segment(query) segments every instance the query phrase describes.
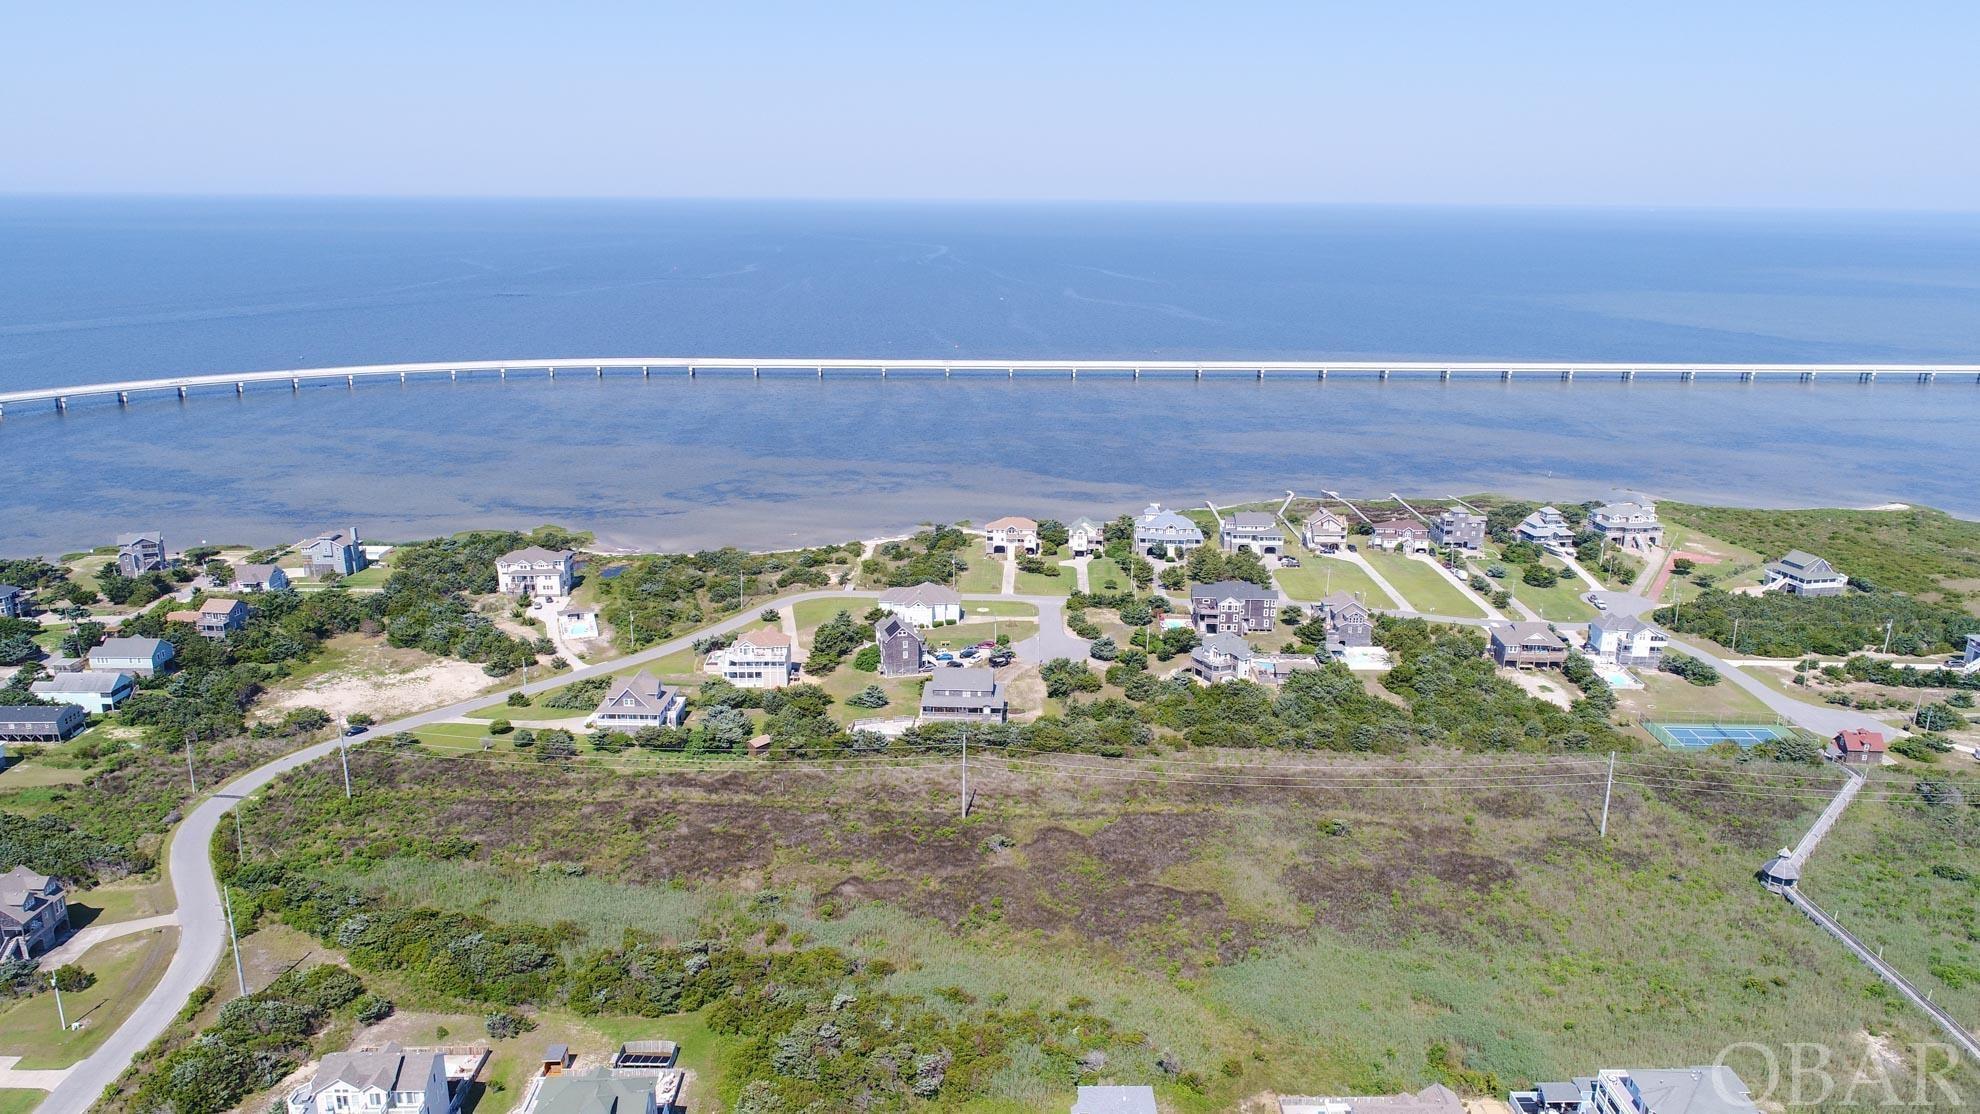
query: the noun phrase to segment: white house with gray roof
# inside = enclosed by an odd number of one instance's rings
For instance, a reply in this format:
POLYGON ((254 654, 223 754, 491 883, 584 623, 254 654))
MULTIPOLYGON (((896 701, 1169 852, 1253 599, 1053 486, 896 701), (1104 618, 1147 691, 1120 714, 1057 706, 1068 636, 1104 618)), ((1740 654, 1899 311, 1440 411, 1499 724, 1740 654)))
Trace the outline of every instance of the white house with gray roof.
POLYGON ((560 599, 569 595, 574 583, 575 567, 575 554, 568 550, 553 551, 537 546, 529 546, 505 554, 497 559, 498 590, 504 594, 531 599, 560 599))
POLYGON ((586 723, 589 728, 634 732, 646 727, 675 727, 682 723, 686 715, 686 699, 676 690, 667 688, 650 671, 642 670, 629 680, 619 682, 609 689, 586 723))
POLYGON ((1663 530, 1657 514, 1655 504, 1647 502, 1622 501, 1603 505, 1591 511, 1587 522, 1590 528, 1602 534, 1605 542, 1613 543, 1624 549, 1642 550, 1663 544, 1663 530))
POLYGON ((77 706, 92 714, 107 713, 122 704, 135 690, 134 677, 130 672, 90 671, 58 673, 31 684, 30 691, 39 698, 77 706))
POLYGON ((1767 565, 1765 569, 1767 579, 1762 586, 1763 591, 1781 591, 1805 597, 1840 596, 1847 590, 1847 578, 1823 558, 1798 550, 1790 550, 1784 557, 1767 565))
POLYGON ((790 636, 775 628, 767 628, 739 635, 728 647, 710 653, 706 663, 707 668, 737 686, 745 688, 780 688, 790 683, 797 669, 794 653, 794 643, 790 636))
POLYGON ((1236 552, 1245 548, 1259 555, 1273 555, 1282 551, 1285 544, 1285 536, 1276 516, 1268 512, 1246 512, 1235 513, 1222 519, 1220 530, 1220 547, 1228 552, 1236 552))
POLYGON ((1544 506, 1527 515, 1514 530, 1518 540, 1529 542, 1557 555, 1572 554, 1575 532, 1558 509, 1552 506, 1544 506))
POLYGON ((961 594, 943 585, 929 582, 914 585, 891 588, 882 592, 878 601, 880 607, 915 626, 926 628, 942 623, 953 623, 961 621, 963 608, 961 594))
POLYGON ((118 636, 107 638, 89 652, 87 659, 91 670, 128 672, 143 676, 150 676, 161 670, 174 658, 176 651, 170 642, 156 638, 118 636))
POLYGON ((1643 620, 1609 611, 1590 622, 1585 640, 1591 658, 1621 666, 1639 666, 1654 667, 1660 664, 1668 643, 1667 635, 1643 620))
POLYGON ((20 617, 26 613, 28 596, 21 588, 12 585, 0 584, 0 617, 20 617))
POLYGON ((1166 510, 1159 504, 1150 504, 1134 521, 1134 546, 1137 552, 1165 558, 1178 558, 1203 545, 1205 540, 1201 528, 1191 519, 1177 512, 1166 510))
POLYGON ((1066 549, 1069 555, 1073 557, 1087 556, 1100 552, 1105 546, 1104 526, 1088 518, 1081 517, 1068 526, 1068 538, 1066 549))
POLYGON ((1316 507, 1306 518, 1301 528, 1301 541, 1308 549, 1317 553, 1334 553, 1345 545, 1349 532, 1346 522, 1339 516, 1325 507, 1316 507))
POLYGON ((377 1049, 339 1052, 325 1056, 309 1080, 289 1093, 285 1102, 287 1114, 448 1114, 457 1107, 456 1092, 464 1097, 467 1087, 450 1088, 448 1058, 443 1051, 428 1049, 406 1050, 394 1042, 377 1049))

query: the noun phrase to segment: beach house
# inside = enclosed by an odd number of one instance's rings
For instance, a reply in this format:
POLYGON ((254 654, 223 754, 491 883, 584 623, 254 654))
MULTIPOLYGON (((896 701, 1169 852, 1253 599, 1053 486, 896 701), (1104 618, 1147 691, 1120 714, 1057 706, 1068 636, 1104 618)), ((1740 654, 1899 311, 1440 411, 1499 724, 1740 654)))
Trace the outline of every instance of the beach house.
POLYGON ((22 742, 49 743, 65 741, 83 731, 86 725, 86 717, 82 708, 72 703, 62 703, 52 706, 26 706, 12 705, 0 706, 0 742, 22 742))
POLYGON ((537 546, 529 546, 505 554, 496 560, 499 592, 528 599, 560 599, 569 595, 574 582, 575 568, 575 554, 568 550, 553 551, 537 546))
POLYGON ((120 535, 117 540, 118 550, 116 560, 117 572, 126 577, 136 577, 147 573, 165 571, 169 566, 162 535, 156 532, 142 532, 120 535))
POLYGON ((1007 718, 1008 710, 1004 686, 995 679, 993 671, 987 667, 939 668, 924 686, 919 712, 922 720, 1002 722, 1007 718))
POLYGON ((290 581, 285 571, 275 564, 245 564, 234 567, 233 587, 245 593, 253 593, 285 589, 290 586, 290 581))
POLYGON ((1486 520, 1484 516, 1458 509, 1447 509, 1431 522, 1431 541, 1440 546, 1456 548, 1472 554, 1481 550, 1486 534, 1486 520))
POLYGON ((1804 597, 1822 597, 1843 595, 1847 587, 1847 578, 1837 570, 1825 559, 1796 549, 1791 550, 1779 560, 1769 563, 1765 568, 1766 579, 1762 585, 1762 591, 1780 591, 1804 597))
POLYGON ((1220 547, 1228 552, 1247 550, 1262 556, 1278 554, 1284 549, 1285 538, 1276 516, 1268 512, 1246 512, 1235 513, 1222 519, 1220 530, 1220 547))
POLYGON ((1566 662, 1569 651, 1568 643, 1544 621, 1496 623, 1489 628, 1489 652, 1497 664, 1514 669, 1557 668, 1566 662))
POLYGON ((79 707, 90 714, 102 714, 113 710, 127 700, 135 690, 135 681, 131 672, 87 671, 57 673, 30 685, 30 691, 39 698, 79 707))
POLYGON ((1179 558, 1204 544, 1204 536, 1201 529, 1193 520, 1177 512, 1166 510, 1159 504, 1150 504, 1134 521, 1134 546, 1137 552, 1166 559, 1179 558))
POLYGON ((55 945, 68 928, 69 918, 65 889, 59 881, 23 866, 18 866, 0 875, 0 961, 17 962, 37 957, 55 945))
POLYGON ((1654 503, 1640 503, 1632 501, 1622 501, 1603 505, 1590 512, 1588 526, 1602 535, 1604 541, 1628 550, 1642 550, 1663 544, 1663 532, 1654 503))
POLYGON ((1371 646, 1374 627, 1373 617, 1367 606, 1353 596, 1343 592, 1335 592, 1313 606, 1313 613, 1324 622, 1326 630, 1326 648, 1333 656, 1340 657, 1350 648, 1371 646))
POLYGON ((1591 658, 1621 666, 1655 667, 1660 663, 1668 643, 1667 635, 1643 620, 1607 611, 1589 623, 1586 639, 1586 646, 1591 658))
POLYGON ((309 574, 314 578, 328 575, 349 576, 366 568, 367 560, 357 528, 353 526, 342 530, 327 531, 303 542, 298 547, 305 561, 309 574))
POLYGON ((1066 544, 1066 550, 1069 556, 1076 557, 1089 556, 1101 551, 1105 544, 1104 527, 1083 516, 1068 527, 1068 540, 1066 544))
POLYGON ((1333 553, 1345 545, 1349 530, 1344 520, 1325 507, 1316 507, 1306 518, 1301 528, 1301 539, 1306 548, 1317 553, 1333 553))
POLYGON ((17 586, 0 584, 0 617, 17 618, 26 614, 28 603, 27 593, 17 586))
POLYGON ((1371 544, 1378 549, 1391 550, 1402 553, 1428 553, 1430 546, 1430 528, 1416 519, 1399 517, 1373 522, 1371 544))
POLYGON ((881 655, 879 671, 882 675, 892 677, 913 675, 923 671, 926 655, 925 641, 909 622, 897 613, 891 613, 876 621, 874 638, 881 655))
POLYGON ((780 688, 790 683, 796 670, 793 639, 774 627, 741 634, 727 647, 710 654, 708 661, 709 671, 742 688, 780 688))
POLYGON ((149 677, 164 668, 175 657, 175 649, 170 642, 155 638, 118 636, 107 638, 87 654, 89 669, 103 671, 123 671, 149 677))
POLYGON ((615 682, 586 721, 587 726, 594 729, 633 732, 645 727, 675 727, 682 723, 686 715, 686 700, 677 690, 667 688, 650 672, 642 670, 630 679, 615 682))
POLYGON ((942 623, 958 623, 962 616, 962 598, 959 593, 943 585, 930 582, 892 588, 882 591, 878 601, 879 606, 915 626, 926 628, 942 623))
POLYGON ((1279 596, 1276 590, 1245 581, 1228 580, 1195 586, 1191 590, 1191 622, 1200 635, 1207 635, 1225 632, 1240 634, 1269 630, 1273 628, 1279 596))
POLYGON ((1552 506, 1543 506, 1526 516, 1515 529, 1515 535, 1518 540, 1529 542, 1557 555, 1573 553, 1575 532, 1558 509, 1552 506))
POLYGON ((1032 519, 1007 515, 985 525, 986 552, 991 555, 1037 555, 1040 549, 1038 523, 1032 519))

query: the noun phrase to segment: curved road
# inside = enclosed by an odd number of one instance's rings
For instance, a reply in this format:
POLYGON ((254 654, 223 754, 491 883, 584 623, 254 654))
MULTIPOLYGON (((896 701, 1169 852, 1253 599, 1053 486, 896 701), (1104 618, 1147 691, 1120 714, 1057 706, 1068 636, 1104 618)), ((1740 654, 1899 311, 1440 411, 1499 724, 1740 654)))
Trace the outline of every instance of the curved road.
MULTIPOLYGON (((161 980, 131 1015, 95 1052, 78 1063, 39 1106, 36 1114, 84 1114, 145 1048, 166 1030, 195 989, 208 979, 225 950, 225 916, 209 850, 216 830, 234 805, 279 777, 336 753, 343 740, 331 740, 285 755, 232 780, 190 809, 172 837, 168 857, 180 928, 180 944, 161 980)), ((765 600, 761 606, 638 652, 510 689, 500 690, 375 726, 363 738, 422 727, 457 718, 517 691, 534 693, 657 659, 690 647, 696 639, 739 629, 757 622, 761 607, 786 607, 811 599, 875 599, 879 593, 860 590, 816 590, 765 600)), ((1085 656, 1085 642, 1064 629, 1064 597, 1011 595, 994 598, 1032 604, 1039 609, 1040 633, 1019 646, 1033 648, 1032 657, 1085 656)))

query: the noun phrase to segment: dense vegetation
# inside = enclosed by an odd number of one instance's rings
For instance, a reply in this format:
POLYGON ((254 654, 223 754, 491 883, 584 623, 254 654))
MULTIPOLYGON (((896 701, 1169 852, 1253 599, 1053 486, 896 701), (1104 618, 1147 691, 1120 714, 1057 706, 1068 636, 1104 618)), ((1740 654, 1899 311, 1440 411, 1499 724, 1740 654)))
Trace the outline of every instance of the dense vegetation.
POLYGON ((1840 596, 1807 598, 1783 593, 1745 595, 1709 589, 1680 605, 1660 608, 1652 618, 1673 631, 1701 635, 1723 645, 1732 645, 1737 620, 1737 652, 1788 658, 1805 654, 1848 655, 1866 649, 1883 649, 1888 634, 1890 652, 1904 655, 1944 653, 1963 646, 1966 634, 1980 630, 1980 617, 1890 591, 1849 592, 1840 596))
POLYGON ((174 1114, 218 1114, 232 1108, 247 1095, 273 1086, 301 1063, 310 1051, 310 1040, 335 1014, 351 1012, 364 996, 363 982, 342 967, 324 965, 284 973, 262 990, 230 1002, 221 1009, 217 1022, 196 1038, 142 1068, 128 1103, 134 1111, 170 1111, 174 1114))
POLYGON ((142 864, 140 859, 130 848, 77 828, 57 816, 26 817, 0 811, 0 873, 21 865, 59 879, 72 886, 85 885, 131 872, 142 864))
POLYGON ((883 543, 861 565, 860 574, 863 581, 874 586, 890 587, 907 586, 927 582, 946 584, 970 568, 970 558, 976 551, 976 539, 957 526, 937 524, 914 535, 907 540, 883 543))
POLYGON ((732 548, 688 554, 642 555, 616 566, 610 578, 594 574, 590 583, 597 595, 603 619, 613 628, 617 648, 629 652, 663 641, 680 631, 737 611, 747 599, 794 589, 828 587, 845 572, 860 548, 856 543, 781 553, 755 554, 732 548))
POLYGON ((1921 595, 1932 594, 1956 607, 1977 585, 1947 585, 1947 581, 1974 581, 1980 577, 1980 524, 1927 508, 1886 511, 1827 509, 1803 510, 1762 510, 1666 502, 1658 505, 1661 517, 1754 551, 1771 560, 1796 547, 1826 558, 1845 575, 1875 588, 1921 595))

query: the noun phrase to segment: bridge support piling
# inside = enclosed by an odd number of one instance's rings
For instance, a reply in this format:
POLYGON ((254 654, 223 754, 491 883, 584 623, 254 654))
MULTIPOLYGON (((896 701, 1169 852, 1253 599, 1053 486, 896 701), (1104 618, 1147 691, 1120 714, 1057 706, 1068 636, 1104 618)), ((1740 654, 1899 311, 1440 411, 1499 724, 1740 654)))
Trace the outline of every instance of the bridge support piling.
POLYGON ((58 413, 66 411, 68 402, 67 397, 58 396, 55 400, 55 407, 58 413))
POLYGON ((948 379, 952 377, 952 368, 945 366, 943 370, 944 378, 948 379))
POLYGON ((300 379, 299 377, 292 377, 291 381, 292 393, 299 391, 300 379))
POLYGON ((346 375, 347 388, 354 388, 355 379, 354 375, 346 375))
POLYGON ((1621 372, 1620 376, 1623 381, 1632 381, 1635 377, 1635 369, 1625 369, 1621 372))
POLYGON ((1501 374, 1502 381, 1511 381, 1513 378, 1513 374, 1511 368, 1504 368, 1501 374))
POLYGON ((1563 381, 1572 381, 1574 377, 1574 369, 1570 368, 1562 369, 1560 377, 1563 381))
POLYGON ((1378 373, 1379 380, 1385 382, 1390 378, 1390 369, 1386 368, 1381 368, 1378 373))
POLYGON ((178 398, 183 401, 187 398, 187 388, 183 386, 179 386, 177 389, 178 398))
POLYGON ((694 365, 690 364, 687 368, 687 372, 689 379, 695 379, 697 374, 694 365))
POLYGON ((1323 366, 1318 369, 1317 376, 1317 380, 1320 382, 1325 382, 1328 377, 1328 369, 1323 366))
POLYGON ((641 369, 643 379, 650 379, 650 366, 645 366, 643 365, 641 369))
POLYGON ((402 386, 407 382, 406 372, 399 372, 399 378, 402 386))
POLYGON ((1200 366, 1194 369, 1194 379, 1199 382, 1203 379, 1203 370, 1200 366))
POLYGON ((1447 368, 1443 368, 1440 372, 1440 380, 1447 382, 1451 379, 1451 369, 1447 368))
POLYGON ((761 377, 760 367, 753 367, 752 370, 753 378, 760 379, 761 377))
POLYGON ((244 383, 237 381, 235 385, 237 397, 244 395, 244 383))
POLYGON ((602 380, 603 374, 603 366, 598 366, 595 368, 596 378, 602 380))
POLYGON ((450 369, 450 381, 457 381, 458 377, 458 369, 450 369))
POLYGON ((1687 369, 1680 374, 1681 381, 1688 382, 1695 381, 1696 373, 1696 369, 1687 369))
POLYGON ((506 368, 499 368, 499 378, 504 381, 506 380, 507 370, 506 368))
POLYGON ((556 374, 556 368, 552 366, 547 368, 548 378, 554 381, 556 374))
POLYGON ((1749 371, 1740 372, 1740 382, 1749 382, 1753 380, 1753 372, 1749 371))

